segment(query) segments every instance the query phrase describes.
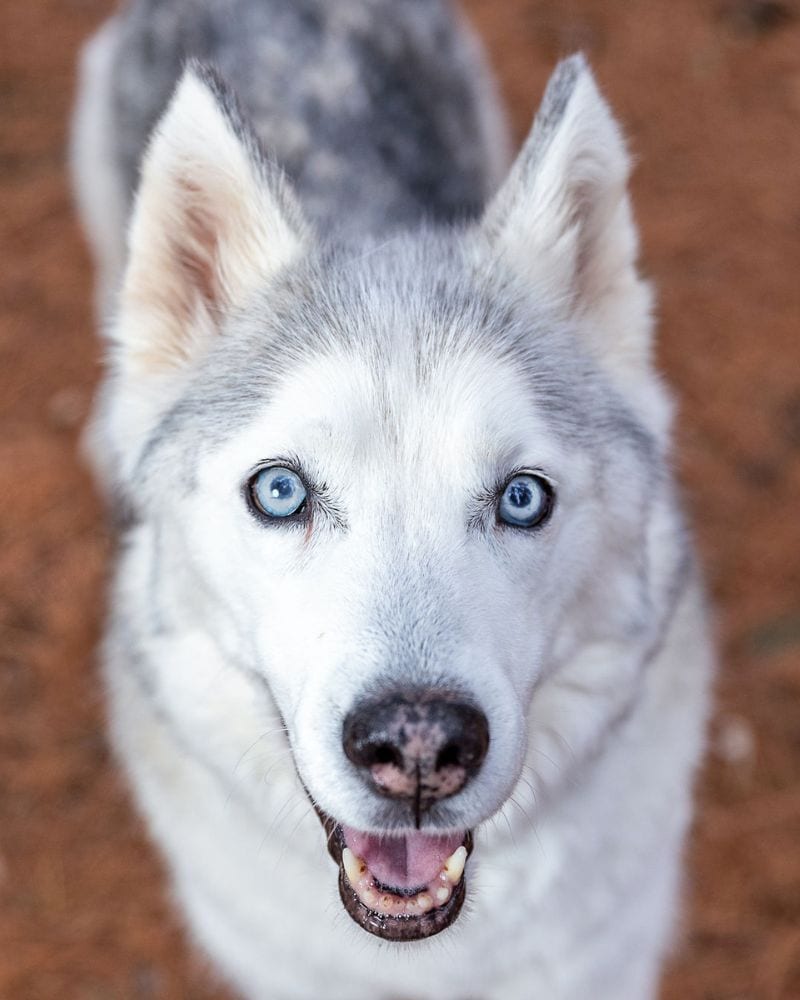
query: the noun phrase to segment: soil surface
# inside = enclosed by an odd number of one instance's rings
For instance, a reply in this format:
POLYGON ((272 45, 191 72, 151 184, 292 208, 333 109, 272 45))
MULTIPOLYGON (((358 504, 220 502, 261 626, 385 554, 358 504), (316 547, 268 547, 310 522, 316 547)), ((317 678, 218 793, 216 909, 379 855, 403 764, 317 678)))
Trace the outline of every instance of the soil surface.
MULTIPOLYGON (((488 45, 521 140, 556 57, 584 48, 626 129, 639 164, 633 186, 646 270, 659 286, 660 362, 680 401, 677 457, 718 621, 721 658, 717 706, 688 863, 685 924, 664 987, 663 1000, 787 1000, 800 997, 800 110, 800 10, 797 3, 756 0, 469 0, 468 9, 488 45)), ((99 348, 92 329, 89 261, 73 216, 64 162, 77 46, 111 9, 106 0, 4 0, 0 9, 0 415, 0 997, 4 1000, 171 1000, 228 996, 189 948, 166 897, 163 875, 107 750, 96 656, 110 543, 100 505, 78 454, 79 437, 99 371, 99 348)))

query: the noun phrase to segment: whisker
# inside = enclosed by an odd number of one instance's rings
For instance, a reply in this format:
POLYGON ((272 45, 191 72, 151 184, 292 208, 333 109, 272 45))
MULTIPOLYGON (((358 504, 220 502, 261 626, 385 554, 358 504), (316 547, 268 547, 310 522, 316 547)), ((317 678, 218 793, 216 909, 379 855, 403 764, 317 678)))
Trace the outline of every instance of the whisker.
POLYGON ((244 760, 257 745, 263 740, 280 733, 287 733, 288 731, 285 726, 282 726, 263 733, 252 742, 242 754, 234 767, 233 771, 234 775, 244 760))

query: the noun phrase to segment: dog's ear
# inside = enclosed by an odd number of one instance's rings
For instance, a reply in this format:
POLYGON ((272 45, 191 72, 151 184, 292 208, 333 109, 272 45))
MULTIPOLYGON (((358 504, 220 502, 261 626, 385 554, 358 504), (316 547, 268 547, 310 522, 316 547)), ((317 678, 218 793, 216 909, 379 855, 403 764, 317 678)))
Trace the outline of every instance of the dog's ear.
POLYGON ((143 161, 142 174, 129 231, 128 259, 113 336, 117 346, 117 362, 123 374, 143 375, 172 373, 205 349, 219 329, 221 318, 298 254, 306 237, 306 226, 281 170, 266 158, 250 128, 243 122, 232 96, 212 71, 191 64, 184 74, 167 109, 154 132, 143 161))
POLYGON ((651 326, 649 289, 636 272, 637 238, 627 192, 630 161, 622 134, 599 90, 584 58, 578 54, 560 63, 552 76, 530 134, 507 179, 488 208, 482 225, 496 253, 503 257, 543 301, 551 303, 578 323, 594 353, 619 370, 649 368, 651 326))

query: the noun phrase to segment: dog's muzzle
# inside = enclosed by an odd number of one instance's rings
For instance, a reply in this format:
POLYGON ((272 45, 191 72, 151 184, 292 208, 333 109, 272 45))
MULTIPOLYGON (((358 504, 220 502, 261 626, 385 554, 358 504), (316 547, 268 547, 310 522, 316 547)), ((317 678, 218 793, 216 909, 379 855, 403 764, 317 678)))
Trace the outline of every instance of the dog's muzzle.
POLYGON ((340 866, 339 889, 344 908, 362 928, 385 939, 404 942, 429 937, 451 925, 460 912, 465 896, 465 865, 474 845, 470 830, 451 832, 421 831, 424 815, 437 803, 460 792, 479 771, 489 747, 489 725, 483 712, 456 695, 436 690, 396 693, 361 703, 345 718, 342 748, 371 792, 396 802, 399 829, 406 825, 407 831, 366 832, 353 829, 321 813, 331 855, 340 866))

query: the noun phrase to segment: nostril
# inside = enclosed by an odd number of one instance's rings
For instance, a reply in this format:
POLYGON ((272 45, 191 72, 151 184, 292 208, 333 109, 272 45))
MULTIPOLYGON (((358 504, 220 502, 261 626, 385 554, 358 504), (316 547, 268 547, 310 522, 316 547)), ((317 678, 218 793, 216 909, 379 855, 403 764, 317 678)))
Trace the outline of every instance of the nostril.
POLYGON ((447 767, 455 767, 462 766, 461 755, 461 747, 455 742, 450 742, 438 752, 435 762, 435 770, 440 770, 447 767))
POLYGON ((397 748, 388 743, 381 743, 372 747, 369 755, 372 759, 371 764, 390 764, 402 768, 403 764, 401 752, 397 748))
POLYGON ((385 722, 375 712, 373 707, 368 705, 353 712, 346 718, 343 729, 343 748, 348 759, 358 767, 368 769, 378 765, 389 765, 402 769, 403 765, 403 757, 402 748, 394 743, 391 738, 387 736, 385 722))
POLYGON ((470 704, 456 703, 443 706, 441 711, 442 725, 446 735, 444 742, 435 759, 436 770, 455 767, 463 769, 467 780, 475 775, 481 767, 488 752, 490 740, 488 721, 484 713, 470 704))

